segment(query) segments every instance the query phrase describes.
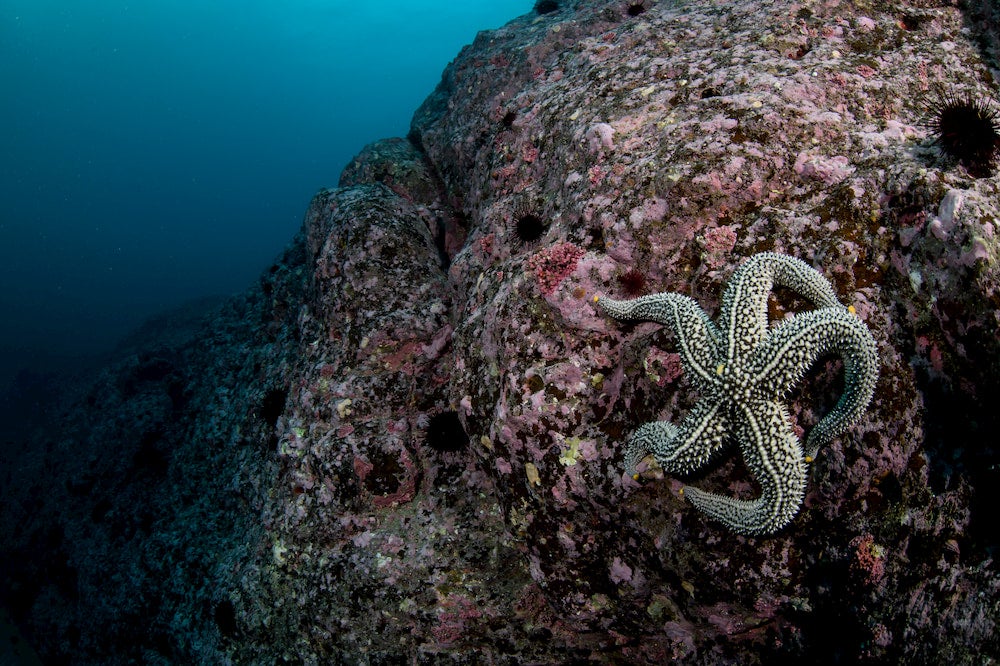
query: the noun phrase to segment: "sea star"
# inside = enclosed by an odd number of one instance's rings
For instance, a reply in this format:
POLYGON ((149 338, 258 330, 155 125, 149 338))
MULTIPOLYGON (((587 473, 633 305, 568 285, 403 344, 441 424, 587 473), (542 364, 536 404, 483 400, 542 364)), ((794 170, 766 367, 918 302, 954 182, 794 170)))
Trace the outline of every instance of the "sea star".
POLYGON ((718 324, 713 323, 693 299, 676 293, 661 293, 623 301, 604 298, 595 299, 605 312, 617 320, 647 320, 671 327, 676 334, 682 365, 703 397, 678 425, 666 421, 643 424, 632 434, 625 449, 626 472, 637 479, 636 467, 649 453, 664 470, 673 474, 689 474, 704 465, 731 439, 737 443, 748 468, 761 487, 761 496, 750 501, 721 496, 691 486, 681 491, 697 509, 739 533, 757 535, 773 533, 788 524, 798 512, 804 496, 807 463, 811 462, 819 447, 848 429, 869 404, 878 376, 877 349, 871 334, 851 308, 842 306, 829 282, 817 271, 797 258, 769 252, 753 256, 734 272, 724 293, 718 324), (786 409, 780 400, 820 356, 832 352, 843 358, 846 378, 844 391, 835 407, 810 431, 804 448, 792 430, 786 409), (786 286, 811 301, 818 308, 795 315, 768 328, 767 297, 775 285, 786 286))

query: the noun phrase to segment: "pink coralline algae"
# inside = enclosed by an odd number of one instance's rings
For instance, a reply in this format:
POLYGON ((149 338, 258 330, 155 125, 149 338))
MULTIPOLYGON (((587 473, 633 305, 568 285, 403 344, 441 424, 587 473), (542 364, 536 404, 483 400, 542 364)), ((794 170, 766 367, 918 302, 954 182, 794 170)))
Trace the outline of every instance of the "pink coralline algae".
POLYGON ((830 156, 812 155, 806 152, 802 152, 797 157, 793 167, 796 173, 805 178, 810 178, 821 182, 826 185, 831 185, 841 182, 851 174, 853 170, 847 157, 838 155, 830 156))
POLYGON ((614 144, 613 140, 614 130, 611 126, 606 123, 597 123, 588 131, 587 135, 588 145, 591 152, 595 153, 601 150, 610 150, 614 149, 614 144))
POLYGON ((660 386, 672 383, 682 375, 683 371, 679 355, 675 352, 668 353, 656 348, 651 348, 646 357, 644 364, 647 375, 660 386))
POLYGON ((578 261, 586 252, 572 243, 564 242, 539 251, 529 258, 527 266, 534 274, 541 294, 546 296, 552 294, 564 279, 574 272, 578 261))
POLYGON ((855 550, 851 565, 854 570, 859 573, 862 579, 868 585, 877 585, 882 579, 885 572, 885 548, 876 543, 872 535, 864 534, 856 537, 850 542, 850 546, 855 550))
POLYGON ((629 566, 616 557, 612 563, 610 571, 610 579, 614 582, 618 584, 626 583, 631 581, 633 576, 633 571, 629 566))
POLYGON ((704 233, 705 263, 714 270, 728 264, 730 254, 735 246, 738 238, 734 226, 723 226, 709 229, 704 233))

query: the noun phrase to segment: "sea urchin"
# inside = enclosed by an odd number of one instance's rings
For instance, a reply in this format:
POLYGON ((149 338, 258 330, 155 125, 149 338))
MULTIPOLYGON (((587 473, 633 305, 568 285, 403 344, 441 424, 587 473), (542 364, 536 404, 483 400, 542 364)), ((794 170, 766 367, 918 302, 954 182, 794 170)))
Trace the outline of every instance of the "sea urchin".
POLYGON ((647 288, 645 275, 637 269, 631 268, 618 276, 618 282, 624 295, 628 298, 635 298, 646 294, 647 288))
POLYGON ((539 216, 532 213, 526 213, 519 216, 515 223, 514 230, 517 237, 523 244, 530 244, 539 239, 545 233, 547 226, 539 216))
POLYGON ((968 94, 963 97, 952 95, 941 95, 929 106, 930 118, 924 125, 934 133, 936 143, 944 153, 960 162, 975 178, 992 175, 1000 148, 1000 113, 986 100, 977 99, 968 94))
POLYGON ((558 11, 560 5, 554 0, 539 0, 535 5, 534 10, 540 15, 546 14, 558 11))

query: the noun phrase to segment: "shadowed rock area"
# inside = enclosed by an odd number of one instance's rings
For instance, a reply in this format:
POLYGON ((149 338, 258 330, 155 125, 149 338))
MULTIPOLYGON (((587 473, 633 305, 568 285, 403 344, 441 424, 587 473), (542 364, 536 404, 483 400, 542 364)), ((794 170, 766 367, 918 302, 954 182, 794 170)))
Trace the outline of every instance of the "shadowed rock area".
MULTIPOLYGON (((0 601, 45 663, 454 663, 955 663, 1000 659, 997 507, 1000 469, 993 398, 1000 393, 998 176, 974 172, 941 151, 926 127, 939 91, 986 100, 996 91, 995 12, 919 1, 888 2, 553 1, 464 48, 414 117, 410 135, 369 145, 309 206, 301 232, 255 286, 178 335, 134 336, 116 361, 84 380, 36 382, 34 404, 51 395, 61 408, 3 442, 0 601), (622 446, 635 427, 653 420, 679 421, 700 399, 680 367, 676 336, 655 324, 622 325, 599 312, 592 298, 666 291, 684 293, 715 317, 724 285, 741 261, 764 250, 793 255, 816 267, 873 333, 881 367, 874 398, 858 424, 822 448, 809 468, 805 504, 791 524, 773 536, 741 537, 701 515, 677 492, 685 482, 731 497, 753 498, 759 491, 734 446, 704 473, 637 484, 623 477, 622 446)), ((841 361, 823 357, 787 397, 788 419, 801 437, 836 404, 844 385, 841 361)), ((806 302, 779 288, 768 303, 771 322, 810 308, 806 302)))

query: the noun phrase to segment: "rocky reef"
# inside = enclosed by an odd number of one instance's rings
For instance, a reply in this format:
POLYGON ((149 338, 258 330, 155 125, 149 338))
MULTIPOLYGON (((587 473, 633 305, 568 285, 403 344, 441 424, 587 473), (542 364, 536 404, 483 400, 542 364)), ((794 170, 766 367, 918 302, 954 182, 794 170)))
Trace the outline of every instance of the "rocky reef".
MULTIPOLYGON (((999 415, 990 403, 1000 392, 1000 176, 973 172, 940 150, 926 126, 941 92, 986 101, 996 89, 995 13, 937 2, 583 0, 549 3, 463 48, 413 119, 410 135, 369 145, 308 208, 301 233, 253 288, 213 313, 198 332, 133 346, 95 377, 58 416, 3 446, 0 600, 46 663, 486 663, 503 664, 634 663, 977 663, 1000 659, 1000 534, 990 516, 1000 500, 999 415), (873 334, 881 367, 873 400, 857 425, 821 448, 809 468, 803 510, 778 534, 743 537, 698 513, 678 491, 686 481, 729 497, 755 497, 755 480, 733 450, 691 479, 665 475, 641 485, 624 475, 622 448, 629 433, 650 420, 679 421, 699 401, 698 389, 681 368, 677 336, 653 324, 621 325, 595 306, 594 297, 677 291, 714 314, 725 282, 746 258, 766 250, 799 257, 822 273, 873 334)), ((791 426, 801 437, 835 406, 844 388, 841 360, 823 357, 785 399, 791 426)), ((811 306, 779 288, 767 305, 773 323, 811 306)))

